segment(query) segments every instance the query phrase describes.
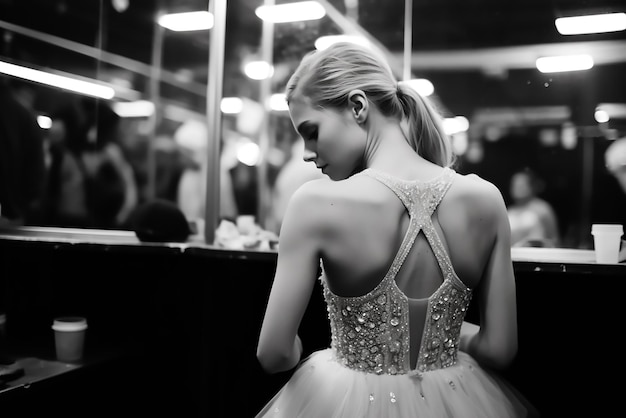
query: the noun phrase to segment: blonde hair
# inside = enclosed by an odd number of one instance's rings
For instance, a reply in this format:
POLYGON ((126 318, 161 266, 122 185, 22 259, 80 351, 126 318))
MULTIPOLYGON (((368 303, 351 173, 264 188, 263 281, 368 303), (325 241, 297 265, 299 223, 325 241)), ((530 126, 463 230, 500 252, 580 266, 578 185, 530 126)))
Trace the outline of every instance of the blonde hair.
POLYGON ((336 43, 324 50, 310 52, 303 58, 298 67, 287 83, 286 96, 288 103, 298 95, 308 98, 313 106, 332 109, 343 109, 349 105, 348 97, 350 92, 355 89, 363 90, 370 101, 384 116, 396 118, 407 123, 408 127, 407 139, 412 148, 422 157, 441 166, 451 166, 454 159, 449 138, 444 132, 441 117, 432 104, 411 87, 397 82, 387 62, 373 51, 366 47, 351 43, 336 43))

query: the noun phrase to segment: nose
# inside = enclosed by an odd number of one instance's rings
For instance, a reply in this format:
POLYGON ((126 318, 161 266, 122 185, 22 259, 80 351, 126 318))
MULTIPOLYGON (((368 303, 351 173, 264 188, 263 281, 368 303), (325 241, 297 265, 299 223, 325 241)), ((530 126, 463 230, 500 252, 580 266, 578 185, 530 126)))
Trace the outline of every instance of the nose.
POLYGON ((305 162, 309 162, 314 160, 316 156, 316 153, 310 150, 305 148, 303 155, 303 159, 305 162))

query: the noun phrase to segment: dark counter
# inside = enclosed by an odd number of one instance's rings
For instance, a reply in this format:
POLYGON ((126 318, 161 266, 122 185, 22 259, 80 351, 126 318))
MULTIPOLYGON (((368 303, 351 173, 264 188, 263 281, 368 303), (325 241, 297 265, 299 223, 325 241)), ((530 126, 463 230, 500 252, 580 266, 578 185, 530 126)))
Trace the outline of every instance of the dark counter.
MULTIPOLYGON (((167 414, 190 417, 252 416, 278 389, 288 378, 289 373, 272 376, 265 375, 256 361, 256 343, 275 268, 276 253, 259 251, 232 251, 199 244, 144 244, 125 232, 89 231, 36 231, 29 229, 0 233, 0 311, 6 312, 9 349, 16 356, 14 347, 34 348, 48 357, 53 356, 52 319, 59 315, 82 315, 88 319, 89 327, 85 347, 86 353, 101 357, 109 352, 125 353, 111 361, 108 367, 83 368, 74 380, 69 372, 62 376, 66 386, 92 387, 92 393, 102 393, 99 401, 92 396, 85 398, 84 405, 75 404, 76 416, 84 416, 85 408, 106 417, 107 406, 123 407, 121 400, 135 399, 130 407, 144 416, 167 414)), ((303 340, 309 351, 326 346, 329 338, 321 290, 317 290, 303 321, 303 340)), ((50 413, 57 404, 43 395, 56 396, 56 390, 36 391, 33 384, 29 390, 0 397, 0 410, 7 411, 11 404, 16 412, 24 413, 24 405, 50 413), (36 394, 37 402, 24 402, 25 398, 36 394)))
MULTIPOLYGON (((90 323, 85 351, 100 359, 110 352, 116 354, 106 367, 85 368, 75 379, 65 378, 66 386, 90 387, 113 409, 132 398, 132 410, 146 414, 169 413, 178 416, 253 416, 290 376, 290 372, 268 377, 260 368, 255 357, 256 342, 276 263, 276 252, 227 250, 197 242, 178 244, 141 244, 131 232, 117 231, 23 229, 0 232, 0 309, 7 313, 8 347, 35 347, 51 354, 53 338, 50 326, 55 315, 85 315, 90 323)), ((624 371, 618 344, 626 277, 626 265, 596 265, 589 251, 570 250, 513 249, 518 296, 519 354, 506 376, 546 417, 592 412, 596 416, 618 407, 621 386, 618 379, 624 371)), ((321 289, 318 282, 300 330, 306 354, 329 344, 329 332, 321 289)), ((28 390, 11 400, 16 405, 30 395, 28 390)), ((92 395, 86 408, 94 408, 98 396, 92 395)), ((37 391, 39 398, 53 391, 37 391)), ((50 403, 41 403, 49 413, 50 403)), ((0 394, 0 406, 6 401, 0 394)))

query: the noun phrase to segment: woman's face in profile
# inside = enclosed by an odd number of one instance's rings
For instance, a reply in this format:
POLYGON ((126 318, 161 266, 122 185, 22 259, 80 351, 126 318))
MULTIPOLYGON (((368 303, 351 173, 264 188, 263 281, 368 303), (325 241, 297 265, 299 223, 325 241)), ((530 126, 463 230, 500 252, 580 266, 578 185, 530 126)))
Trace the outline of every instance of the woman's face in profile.
POLYGON ((304 141, 304 160, 314 162, 320 170, 334 180, 342 180, 353 174, 356 168, 361 165, 361 160, 364 153, 366 141, 366 131, 358 124, 348 108, 344 110, 322 109, 310 105, 307 101, 296 99, 289 103, 290 115, 293 125, 304 141))

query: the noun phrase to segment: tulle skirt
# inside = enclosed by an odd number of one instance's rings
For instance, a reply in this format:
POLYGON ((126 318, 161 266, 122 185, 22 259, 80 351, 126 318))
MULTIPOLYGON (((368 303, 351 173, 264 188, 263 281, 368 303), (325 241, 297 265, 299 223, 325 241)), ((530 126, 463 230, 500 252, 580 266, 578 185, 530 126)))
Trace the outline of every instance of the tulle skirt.
POLYGON ((420 375, 379 375, 352 370, 337 362, 331 349, 325 349, 312 354, 300 364, 289 381, 256 416, 292 418, 317 417, 321 418, 344 417, 359 418, 363 417, 382 418, 405 417, 464 418, 500 418, 529 416, 526 401, 518 395, 507 382, 481 368, 472 357, 459 351, 457 364, 448 368, 427 372, 420 375))

